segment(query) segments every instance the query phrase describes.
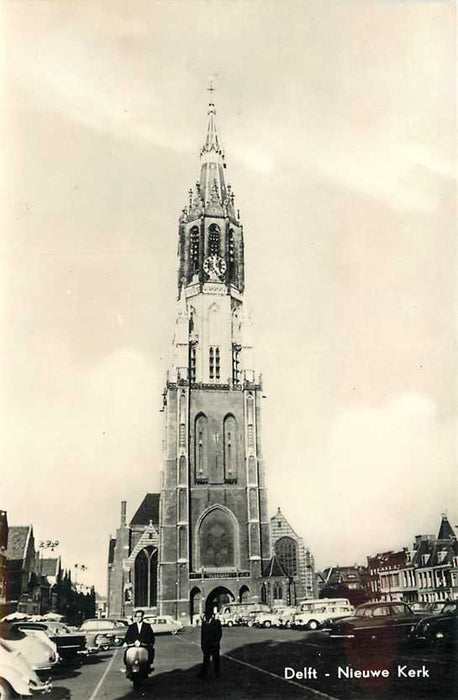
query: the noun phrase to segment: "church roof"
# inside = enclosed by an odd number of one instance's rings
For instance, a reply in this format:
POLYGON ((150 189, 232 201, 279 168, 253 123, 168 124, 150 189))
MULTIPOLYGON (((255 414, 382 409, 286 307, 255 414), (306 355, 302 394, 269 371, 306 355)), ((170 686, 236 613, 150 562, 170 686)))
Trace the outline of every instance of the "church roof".
POLYGON ((264 572, 263 577, 286 577, 287 575, 282 566, 275 553, 271 558, 264 572))
POLYGON ((137 526, 147 526, 151 520, 154 525, 159 525, 159 511, 160 493, 148 493, 145 497, 134 515, 130 523, 130 527, 137 526))
POLYGON ((26 526, 10 526, 8 533, 8 547, 6 555, 8 560, 23 560, 26 555, 27 547, 32 530, 32 525, 26 526))
POLYGON ((442 515, 442 519, 439 531, 438 538, 439 540, 456 539, 456 535, 451 525, 450 524, 446 515, 442 515))

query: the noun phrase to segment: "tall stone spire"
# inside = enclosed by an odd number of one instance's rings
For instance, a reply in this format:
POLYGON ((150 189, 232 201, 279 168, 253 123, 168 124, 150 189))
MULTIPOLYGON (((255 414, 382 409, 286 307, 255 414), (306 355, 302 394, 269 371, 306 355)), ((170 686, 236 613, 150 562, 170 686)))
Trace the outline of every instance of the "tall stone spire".
POLYGON ((205 205, 213 204, 222 206, 227 203, 228 197, 224 174, 225 163, 224 158, 224 152, 219 142, 217 130, 215 103, 210 102, 208 112, 208 124, 206 138, 200 154, 201 164, 200 183, 200 193, 205 205))

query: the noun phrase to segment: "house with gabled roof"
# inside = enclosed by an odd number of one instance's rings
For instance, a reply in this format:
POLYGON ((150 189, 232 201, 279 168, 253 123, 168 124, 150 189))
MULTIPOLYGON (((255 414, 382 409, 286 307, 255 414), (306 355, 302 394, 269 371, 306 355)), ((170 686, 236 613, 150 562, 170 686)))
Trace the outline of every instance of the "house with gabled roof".
POLYGON ((8 532, 8 547, 6 552, 7 564, 6 608, 9 613, 15 611, 33 614, 40 612, 40 596, 39 573, 37 569, 37 559, 33 529, 32 525, 24 526, 10 526, 8 532))
POLYGON ((157 570, 158 565, 160 493, 147 493, 127 525, 127 504, 124 500, 121 504, 121 520, 115 536, 110 536, 108 550, 108 588, 107 609, 109 617, 124 617, 130 615, 136 607, 155 612, 157 604, 158 582, 157 570))
MULTIPOLYGON (((446 514, 443 513, 437 538, 431 535, 420 535, 416 537, 413 547, 409 554, 409 561, 404 574, 404 585, 412 590, 412 583, 414 583, 415 601, 422 602, 430 602, 445 601, 451 599, 458 599, 458 540, 454 529, 451 525, 446 514), (414 571, 414 581, 410 572, 414 571)), ((412 603, 412 595, 408 598, 412 603)))

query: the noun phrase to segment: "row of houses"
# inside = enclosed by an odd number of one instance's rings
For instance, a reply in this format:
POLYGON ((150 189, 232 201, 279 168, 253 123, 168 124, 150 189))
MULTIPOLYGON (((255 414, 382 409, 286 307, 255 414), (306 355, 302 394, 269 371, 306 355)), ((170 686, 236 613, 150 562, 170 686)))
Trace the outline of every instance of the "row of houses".
POLYGON ((419 603, 439 602, 452 599, 458 599, 458 542, 456 533, 445 514, 443 514, 437 537, 433 535, 420 535, 416 536, 411 549, 405 548, 397 552, 391 551, 377 554, 368 558, 369 583, 371 596, 375 599, 390 601, 403 601, 409 603, 419 603))
POLYGON ((85 617, 93 616, 95 612, 95 593, 93 589, 80 591, 72 581, 71 572, 63 569, 60 556, 43 557, 39 547, 37 547, 32 525, 9 525, 6 511, 0 509, 0 617, 16 612, 31 615, 45 614, 49 612, 63 613, 71 623, 78 623, 85 617))
POLYGON ((380 552, 367 557, 367 566, 356 565, 327 567, 319 574, 318 587, 322 597, 336 595, 349 598, 354 605, 370 600, 395 601, 403 601, 409 604, 439 602, 458 598, 458 543, 456 531, 451 525, 446 515, 443 514, 437 536, 433 535, 420 535, 416 536, 411 549, 405 547, 400 550, 380 552))

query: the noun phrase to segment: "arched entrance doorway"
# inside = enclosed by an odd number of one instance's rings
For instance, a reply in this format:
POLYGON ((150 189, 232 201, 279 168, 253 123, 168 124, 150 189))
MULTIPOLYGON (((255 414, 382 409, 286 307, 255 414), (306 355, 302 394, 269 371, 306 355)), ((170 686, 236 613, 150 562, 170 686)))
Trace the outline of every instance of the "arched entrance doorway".
POLYGON ((205 603, 205 614, 206 616, 212 613, 212 612, 219 611, 223 605, 227 603, 234 602, 235 598, 233 594, 226 588, 221 586, 214 589, 207 597, 205 603))

